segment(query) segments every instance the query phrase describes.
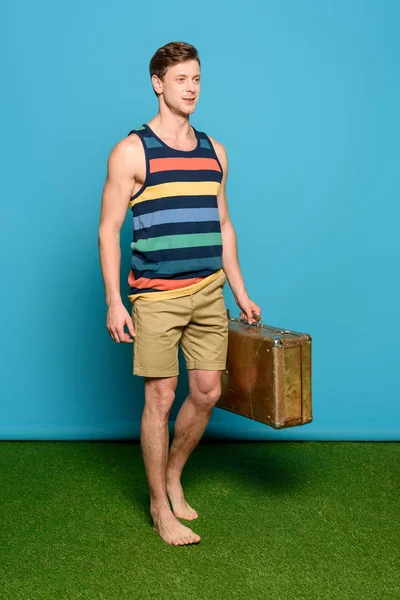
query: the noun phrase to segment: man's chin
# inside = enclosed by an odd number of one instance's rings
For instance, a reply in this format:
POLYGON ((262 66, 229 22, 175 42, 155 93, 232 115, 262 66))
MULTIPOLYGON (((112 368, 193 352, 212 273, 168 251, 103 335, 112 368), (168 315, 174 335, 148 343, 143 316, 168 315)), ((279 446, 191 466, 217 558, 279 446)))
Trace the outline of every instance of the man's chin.
POLYGON ((190 114, 194 113, 195 109, 195 107, 185 107, 184 109, 180 109, 179 112, 184 116, 190 115, 190 114))

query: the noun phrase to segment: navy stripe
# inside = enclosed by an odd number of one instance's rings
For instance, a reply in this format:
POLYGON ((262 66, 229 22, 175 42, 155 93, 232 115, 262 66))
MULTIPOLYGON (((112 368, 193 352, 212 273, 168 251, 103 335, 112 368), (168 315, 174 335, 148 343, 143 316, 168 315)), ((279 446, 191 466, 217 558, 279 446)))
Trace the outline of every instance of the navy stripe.
POLYGON ((162 183, 175 182, 187 182, 206 181, 221 182, 222 177, 220 172, 215 170, 166 170, 149 174, 149 185, 157 185, 162 183))
POLYGON ((200 246, 189 248, 181 248, 158 250, 142 253, 138 253, 146 262, 150 263, 154 262, 173 261, 177 261, 185 259, 198 258, 217 257, 222 255, 222 245, 213 245, 211 246, 200 246))
POLYGON ((221 256, 217 257, 212 257, 196 259, 188 259, 180 261, 172 261, 161 263, 146 264, 146 262, 138 260, 136 264, 132 264, 132 270, 136 279, 140 277, 170 279, 184 279, 209 275, 222 268, 223 265, 221 256))
POLYGON ((153 226, 150 228, 143 228, 133 232, 133 241, 136 242, 141 239, 145 239, 154 238, 162 236, 197 233, 206 233, 221 232, 220 223, 216 221, 206 221, 204 222, 192 222, 170 223, 162 224, 153 226))
MULTIPOLYGON (((141 253, 134 250, 132 252, 131 261, 133 268, 145 268, 147 266, 154 270, 155 263, 179 261, 193 259, 199 261, 199 268, 204 268, 204 266, 200 264, 203 259, 216 258, 222 258, 222 245, 215 245, 213 246, 201 246, 183 249, 171 249, 159 251, 152 251, 141 253)), ((180 268, 177 268, 177 272, 179 272, 180 268)))
POLYGON ((214 195, 199 195, 197 196, 175 196, 139 202, 132 207, 133 217, 161 210, 185 208, 210 208, 218 207, 217 197, 214 195))
POLYGON ((199 158, 215 158, 215 154, 216 155, 212 149, 205 148, 200 146, 195 152, 184 153, 185 152, 162 146, 158 147, 146 148, 150 159, 157 158, 173 158, 177 157, 181 158, 185 156, 185 153, 188 157, 199 158))
MULTIPOLYGON (((138 294, 136 293, 144 294, 153 292, 157 292, 166 291, 155 288, 146 288, 142 289, 138 288, 132 288, 131 286, 130 290, 130 294, 138 294)), ((154 277, 150 277, 148 278, 152 278, 154 277)))

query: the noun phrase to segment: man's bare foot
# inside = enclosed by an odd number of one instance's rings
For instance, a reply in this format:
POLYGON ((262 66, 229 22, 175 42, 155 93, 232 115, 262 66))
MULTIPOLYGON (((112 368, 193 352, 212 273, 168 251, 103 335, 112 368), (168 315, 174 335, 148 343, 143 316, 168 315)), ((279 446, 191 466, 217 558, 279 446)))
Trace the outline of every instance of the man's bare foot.
POLYGON ((172 545, 186 545, 196 543, 200 541, 200 536, 198 535, 189 528, 180 523, 171 511, 162 513, 152 512, 153 523, 153 530, 166 542, 172 545))
POLYGON ((174 481, 167 476, 166 487, 168 496, 172 505, 173 512, 176 517, 181 518, 187 520, 193 520, 197 518, 198 514, 186 501, 184 497, 183 490, 180 481, 174 481))

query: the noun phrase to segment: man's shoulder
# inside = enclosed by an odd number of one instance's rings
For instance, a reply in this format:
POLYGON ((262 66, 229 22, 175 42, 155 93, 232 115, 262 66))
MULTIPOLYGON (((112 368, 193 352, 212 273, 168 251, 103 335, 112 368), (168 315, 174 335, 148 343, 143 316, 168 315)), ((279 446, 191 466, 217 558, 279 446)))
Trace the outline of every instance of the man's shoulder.
POLYGON ((131 130, 128 134, 128 135, 121 139, 119 143, 123 147, 132 148, 139 147, 139 149, 143 145, 139 131, 135 130, 131 130))
POLYGON ((212 143, 215 149, 221 152, 226 152, 224 145, 209 134, 207 132, 207 136, 212 143))
POLYGON ((111 153, 120 157, 127 156, 131 158, 133 155, 138 157, 143 155, 143 145, 139 135, 133 131, 123 138, 118 141, 112 149, 111 153))
POLYGON ((220 161, 225 163, 227 154, 224 145, 220 142, 219 142, 214 138, 208 134, 207 135, 208 137, 211 142, 218 157, 220 161))
POLYGON ((108 171, 119 172, 119 173, 124 172, 134 174, 139 170, 143 168, 145 158, 143 146, 139 136, 134 133, 132 133, 118 141, 111 150, 108 159, 108 171))

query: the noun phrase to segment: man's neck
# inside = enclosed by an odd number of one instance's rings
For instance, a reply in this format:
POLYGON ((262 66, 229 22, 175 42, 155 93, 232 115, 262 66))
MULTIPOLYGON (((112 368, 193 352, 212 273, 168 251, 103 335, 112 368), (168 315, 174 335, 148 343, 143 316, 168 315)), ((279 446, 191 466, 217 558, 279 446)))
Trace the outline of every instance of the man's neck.
POLYGON ((164 116, 159 113, 149 122, 149 125, 160 138, 169 138, 181 142, 192 139, 195 137, 191 127, 188 117, 173 115, 168 115, 164 116))

